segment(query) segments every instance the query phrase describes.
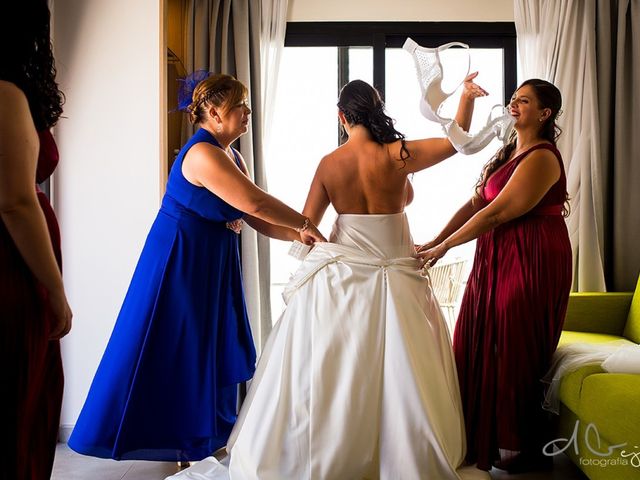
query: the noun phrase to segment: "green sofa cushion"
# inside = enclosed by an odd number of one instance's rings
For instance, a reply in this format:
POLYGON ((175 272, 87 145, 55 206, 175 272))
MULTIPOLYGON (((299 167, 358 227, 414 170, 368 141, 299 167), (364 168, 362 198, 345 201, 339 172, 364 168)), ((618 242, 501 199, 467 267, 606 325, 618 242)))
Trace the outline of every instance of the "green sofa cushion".
POLYGON ((628 443, 627 450, 638 451, 640 444, 640 399, 640 375, 604 373, 600 374, 594 373, 584 378, 578 407, 581 420, 587 424, 592 423, 596 426, 601 436, 611 444, 628 443))
MULTIPOLYGON (((626 340, 624 337, 616 335, 608 334, 594 333, 578 331, 573 331, 563 330, 559 342, 559 346, 574 343, 602 343, 616 341, 626 340)), ((628 341, 629 345, 632 345, 632 342, 628 341)))
POLYGON ((636 343, 640 343, 640 278, 639 278, 633 299, 630 307, 624 332, 624 336, 636 343))
POLYGON ((587 365, 564 375, 561 382, 559 390, 559 397, 562 402, 576 414, 580 414, 580 400, 582 389, 582 385, 585 378, 593 374, 605 372, 600 365, 587 365))
MULTIPOLYGON (((605 373, 600 364, 597 364, 585 365, 574 371, 565 374, 561 382, 559 390, 559 397, 561 401, 575 413, 580 414, 580 409, 579 404, 583 387, 583 380, 594 373, 605 373)), ((629 341, 623 337, 612 335, 593 333, 567 331, 563 331, 560 338, 559 347, 570 344, 579 343, 599 344, 613 341, 624 342, 629 345, 633 345, 633 342, 629 341)))
POLYGON ((564 323, 563 330, 599 333, 622 336, 629 313, 629 308, 632 301, 633 294, 629 292, 608 292, 604 293, 594 292, 575 292, 570 294, 568 306, 564 323))

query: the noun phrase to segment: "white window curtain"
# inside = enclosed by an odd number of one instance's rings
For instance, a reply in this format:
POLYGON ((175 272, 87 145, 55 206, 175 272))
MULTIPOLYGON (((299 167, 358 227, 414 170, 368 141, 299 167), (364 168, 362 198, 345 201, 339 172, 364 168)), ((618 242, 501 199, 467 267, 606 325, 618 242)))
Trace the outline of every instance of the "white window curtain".
POLYGON ((268 158, 272 120, 276 102, 275 100, 277 88, 280 60, 284 46, 288 6, 288 0, 262 0, 261 29, 261 51, 262 95, 263 123, 263 144, 266 158, 268 158))
POLYGON ((603 159, 600 153, 600 139, 597 90, 595 34, 596 12, 596 0, 514 0, 514 14, 519 48, 522 79, 539 78, 552 82, 559 88, 563 96, 563 114, 558 121, 563 131, 558 147, 564 158, 570 199, 571 213, 567 220, 573 253, 573 291, 605 291, 604 258, 603 190, 605 181, 603 177, 603 159))
MULTIPOLYGON (((277 79, 280 52, 284 46, 287 10, 287 0, 188 0, 186 12, 186 68, 189 73, 201 69, 232 74, 249 88, 252 112, 249 132, 240 138, 240 150, 247 164, 250 174, 257 185, 266 190, 267 186, 264 163, 264 154, 273 106, 273 93, 277 79)), ((269 239, 262 236, 246 225, 241 235, 243 279, 246 303, 256 348, 259 354, 271 329, 269 239)))
MULTIPOLYGON (((260 0, 260 15, 253 20, 250 26, 260 32, 258 40, 260 84, 252 87, 260 90, 260 96, 252 98, 254 113, 259 108, 260 116, 253 115, 253 126, 258 138, 253 148, 260 148, 260 155, 254 157, 253 165, 248 165, 250 172, 254 177, 255 182, 262 188, 267 190, 266 167, 264 163, 269 146, 270 130, 275 102, 275 94, 279 69, 279 61, 284 45, 288 0, 260 0), (259 157, 259 162, 255 161, 259 157)), ((246 300, 254 341, 259 355, 272 328, 269 239, 259 234, 251 228, 244 228, 242 239, 242 254, 243 276, 246 300)))

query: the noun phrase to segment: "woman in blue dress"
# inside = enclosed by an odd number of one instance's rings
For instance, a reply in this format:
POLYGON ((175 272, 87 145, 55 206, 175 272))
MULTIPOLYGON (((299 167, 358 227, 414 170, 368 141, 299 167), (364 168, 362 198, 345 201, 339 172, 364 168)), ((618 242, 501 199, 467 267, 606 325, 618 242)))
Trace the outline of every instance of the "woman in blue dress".
POLYGON ((225 445, 236 418, 237 385, 253 377, 256 356, 244 300, 238 245, 238 235, 242 219, 262 233, 280 239, 299 239, 307 243, 325 240, 308 219, 257 187, 249 178, 243 157, 229 145, 247 131, 251 111, 246 102, 247 88, 230 75, 218 74, 209 76, 196 85, 189 108, 191 121, 201 127, 181 150, 171 170, 161 207, 148 236, 112 334, 69 442, 70 447, 80 453, 104 458, 167 461, 200 460, 225 445))

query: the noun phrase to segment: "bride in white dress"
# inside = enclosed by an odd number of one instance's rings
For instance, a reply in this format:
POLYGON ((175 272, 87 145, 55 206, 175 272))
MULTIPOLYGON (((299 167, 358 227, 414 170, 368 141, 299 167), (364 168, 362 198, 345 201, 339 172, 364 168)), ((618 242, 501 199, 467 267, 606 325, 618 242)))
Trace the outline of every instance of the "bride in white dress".
MULTIPOLYGON (((262 480, 350 480, 373 479, 395 480, 489 478, 488 474, 472 467, 460 468, 465 455, 465 433, 456 370, 447 329, 428 276, 422 276, 404 209, 414 196, 407 175, 434 165, 456 153, 445 137, 408 141, 395 130, 377 91, 363 81, 352 81, 342 89, 338 105, 340 119, 349 141, 322 159, 310 189, 303 213, 317 225, 330 202, 339 214, 328 242, 316 244, 284 290, 287 307, 272 331, 227 446, 228 456, 220 463, 212 456, 173 476, 171 480, 257 479, 262 480)), ((467 77, 455 120, 468 131, 475 97, 487 94, 473 82, 474 74, 467 77)))

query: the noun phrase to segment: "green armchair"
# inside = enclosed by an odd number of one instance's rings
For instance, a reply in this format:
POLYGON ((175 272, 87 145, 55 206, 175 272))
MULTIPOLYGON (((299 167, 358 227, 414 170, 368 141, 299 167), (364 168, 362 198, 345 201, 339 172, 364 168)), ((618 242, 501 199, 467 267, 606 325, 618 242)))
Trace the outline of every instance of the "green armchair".
MULTIPOLYGON (((559 391, 560 409, 558 439, 553 445, 565 452, 591 480, 640 480, 640 374, 607 373, 600 365, 586 365, 568 373, 561 380, 559 391)), ((634 293, 573 293, 570 297, 564 328, 559 347, 576 342, 597 344, 616 340, 631 345, 640 344, 640 279, 634 293)))

